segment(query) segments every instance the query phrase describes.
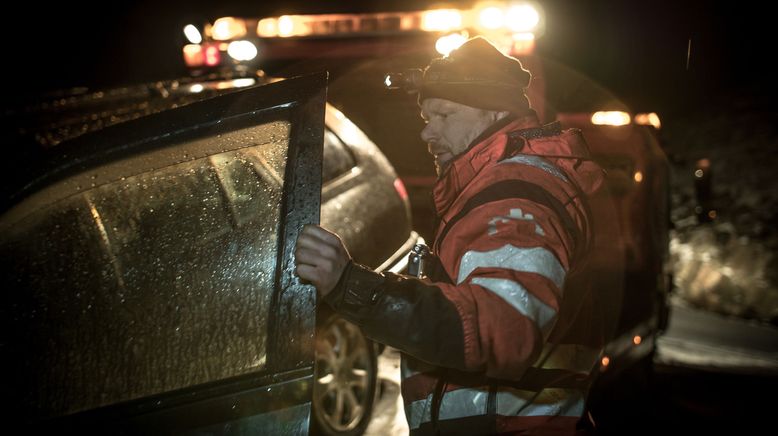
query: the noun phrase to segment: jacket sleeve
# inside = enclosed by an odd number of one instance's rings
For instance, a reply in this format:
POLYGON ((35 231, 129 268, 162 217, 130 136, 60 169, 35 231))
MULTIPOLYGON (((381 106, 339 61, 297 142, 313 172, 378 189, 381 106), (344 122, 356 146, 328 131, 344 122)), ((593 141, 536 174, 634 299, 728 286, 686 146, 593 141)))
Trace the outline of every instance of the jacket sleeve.
POLYGON ((440 288, 419 279, 390 273, 378 273, 351 261, 343 274, 338 285, 324 300, 346 319, 361 327, 367 336, 374 340, 399 349, 416 358, 434 365, 464 370, 463 330, 459 314, 453 303, 445 297, 440 288))

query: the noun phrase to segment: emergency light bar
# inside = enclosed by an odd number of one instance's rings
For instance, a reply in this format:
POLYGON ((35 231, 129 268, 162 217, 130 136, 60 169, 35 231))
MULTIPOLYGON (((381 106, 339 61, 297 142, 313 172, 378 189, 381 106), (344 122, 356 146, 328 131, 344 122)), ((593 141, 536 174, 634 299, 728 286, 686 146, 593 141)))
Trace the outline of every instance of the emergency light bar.
POLYGON ((436 35, 435 50, 445 57, 472 36, 480 35, 486 37, 505 54, 517 56, 531 53, 534 49, 535 40, 544 31, 544 17, 541 9, 536 3, 527 1, 478 3, 469 8, 447 8, 402 12, 390 12, 347 14, 300 14, 258 18, 222 17, 203 27, 202 38, 198 37, 196 28, 188 25, 185 31, 189 44, 183 49, 186 65, 192 68, 213 67, 223 63, 243 63, 254 62, 262 45, 261 39, 310 38, 337 38, 396 35, 417 33, 436 35))
POLYGON ((209 39, 223 41, 245 37, 252 31, 260 38, 273 38, 323 36, 355 36, 407 32, 457 32, 470 29, 476 33, 485 35, 494 32, 532 34, 537 35, 543 30, 543 15, 538 5, 528 2, 493 2, 477 5, 469 9, 436 9, 419 11, 352 14, 334 14, 286 15, 256 19, 248 19, 233 17, 223 17, 214 21, 213 25, 207 26, 205 32, 209 39))

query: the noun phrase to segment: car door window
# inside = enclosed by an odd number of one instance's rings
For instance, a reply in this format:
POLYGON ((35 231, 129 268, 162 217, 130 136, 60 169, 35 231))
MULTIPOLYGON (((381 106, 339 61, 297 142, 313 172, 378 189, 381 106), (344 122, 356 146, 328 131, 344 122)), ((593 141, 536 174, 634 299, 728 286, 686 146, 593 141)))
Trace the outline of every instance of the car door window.
MULTIPOLYGON (((77 394, 82 399, 65 410, 51 410, 62 413, 140 397, 260 370, 267 364, 267 322, 277 260, 279 216, 282 195, 279 174, 263 163, 288 147, 288 123, 281 139, 236 151, 221 153, 146 172, 89 189, 31 213, 6 233, 9 259, 25 260, 14 268, 20 280, 30 279, 29 296, 45 303, 46 310, 56 312, 57 322, 40 313, 45 326, 38 337, 26 338, 36 344, 54 338, 67 349, 82 352, 51 356, 58 361, 48 396, 52 406, 63 403, 62 397, 77 394), (73 393, 73 385, 87 388, 73 393), (103 372, 107 377, 92 377, 103 372)), ((264 129, 279 130, 278 123, 251 128, 254 134, 264 129)))

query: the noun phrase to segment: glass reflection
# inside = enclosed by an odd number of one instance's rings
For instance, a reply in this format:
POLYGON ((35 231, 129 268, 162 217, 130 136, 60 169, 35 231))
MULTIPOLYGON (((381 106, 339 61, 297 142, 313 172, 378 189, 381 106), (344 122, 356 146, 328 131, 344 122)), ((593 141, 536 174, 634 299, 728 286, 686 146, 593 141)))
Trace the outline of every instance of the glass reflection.
POLYGON ((8 368, 19 375, 13 387, 22 394, 20 400, 45 417, 64 414, 262 370, 266 364, 267 322, 274 289, 283 180, 290 124, 275 122, 177 146, 164 152, 189 157, 174 164, 143 170, 138 162, 121 162, 102 169, 100 180, 113 180, 76 193, 63 188, 49 190, 62 195, 48 204, 34 198, 18 206, 25 214, 10 213, 1 219, 0 254, 4 258, 2 316, 5 321, 2 343, 5 352, 15 357, 8 368), (188 151, 208 143, 211 150, 231 150, 203 156, 188 151), (133 167, 133 175, 121 178, 110 172, 133 167), (24 217, 11 223, 7 216, 24 217))

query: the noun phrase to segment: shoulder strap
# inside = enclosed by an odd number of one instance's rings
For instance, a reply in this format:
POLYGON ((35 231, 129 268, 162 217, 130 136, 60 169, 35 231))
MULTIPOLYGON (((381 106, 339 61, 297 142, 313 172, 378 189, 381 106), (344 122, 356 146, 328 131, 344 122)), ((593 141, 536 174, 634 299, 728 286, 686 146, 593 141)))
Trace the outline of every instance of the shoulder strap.
POLYGON ((561 122, 556 121, 539 127, 512 131, 507 133, 509 140, 518 141, 520 137, 526 139, 532 139, 558 135, 562 133, 561 122))

